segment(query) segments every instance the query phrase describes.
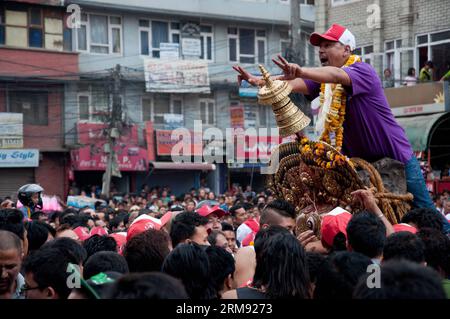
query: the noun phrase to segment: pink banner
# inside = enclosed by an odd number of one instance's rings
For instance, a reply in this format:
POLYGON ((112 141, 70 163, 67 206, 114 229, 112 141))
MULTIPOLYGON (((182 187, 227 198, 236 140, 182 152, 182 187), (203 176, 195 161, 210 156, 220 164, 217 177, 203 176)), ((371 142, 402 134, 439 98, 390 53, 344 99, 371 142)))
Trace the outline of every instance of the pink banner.
MULTIPOLYGON (((104 151, 104 147, 107 142, 106 138, 107 134, 106 125, 102 124, 82 123, 78 123, 78 130, 79 142, 85 146, 71 152, 72 165, 74 170, 105 170, 107 165, 108 155, 104 151)), ((117 141, 114 149, 117 157, 118 166, 121 171, 147 171, 148 155, 146 149, 138 146, 138 133, 137 126, 130 126, 122 130, 120 137, 117 141)))

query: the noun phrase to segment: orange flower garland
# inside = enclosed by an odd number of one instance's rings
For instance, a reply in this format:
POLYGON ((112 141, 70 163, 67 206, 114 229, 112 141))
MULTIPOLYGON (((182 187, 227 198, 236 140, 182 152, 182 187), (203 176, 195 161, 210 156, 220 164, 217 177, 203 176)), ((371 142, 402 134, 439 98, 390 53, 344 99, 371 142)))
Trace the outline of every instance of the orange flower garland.
MULTIPOLYGON (((327 169, 329 169, 344 165, 346 162, 353 166, 348 158, 340 153, 342 148, 343 140, 343 124, 345 117, 346 97, 344 89, 341 84, 332 84, 332 90, 333 94, 330 109, 326 116, 324 130, 318 142, 313 142, 304 136, 300 141, 300 148, 301 152, 312 159, 320 167, 327 169), (330 151, 325 152, 325 146, 319 141, 322 141, 335 147, 338 152, 330 151), (335 133, 335 143, 331 143, 330 133, 335 133)), ((361 61, 360 57, 353 55, 346 62, 345 67, 361 61)), ((324 103, 325 84, 321 84, 320 101, 322 107, 324 103)))
MULTIPOLYGON (((343 86, 340 84, 333 84, 332 87, 333 96, 332 97, 332 101, 329 112, 326 114, 325 127, 323 132, 320 138, 320 140, 332 145, 340 152, 342 148, 343 140, 343 124, 345 117, 346 97, 343 86), (335 143, 331 143, 330 135, 331 131, 335 133, 335 143)), ((349 66, 357 62, 361 62, 361 58, 356 55, 351 55, 347 61, 344 66, 345 67, 349 66)), ((323 105, 325 97, 325 83, 321 83, 320 100, 320 104, 323 105)))

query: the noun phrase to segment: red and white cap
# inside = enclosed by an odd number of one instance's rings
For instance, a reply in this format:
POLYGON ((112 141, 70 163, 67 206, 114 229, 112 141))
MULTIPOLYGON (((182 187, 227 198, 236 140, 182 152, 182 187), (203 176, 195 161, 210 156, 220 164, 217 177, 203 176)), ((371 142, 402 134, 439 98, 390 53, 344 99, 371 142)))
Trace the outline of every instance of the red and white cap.
POLYGON ((331 211, 323 216, 321 224, 321 237, 323 242, 330 247, 332 247, 335 236, 340 232, 344 234, 346 238, 347 236, 346 228, 352 216, 349 212, 345 210, 340 207, 337 207, 331 211))
POLYGON ((395 232, 399 232, 404 231, 410 232, 414 234, 417 233, 417 229, 414 227, 406 223, 399 223, 401 224, 397 224, 393 225, 393 228, 395 232))
POLYGON ((171 214, 166 213, 163 217, 164 218, 158 219, 144 214, 136 218, 130 226, 127 233, 127 241, 136 235, 150 229, 160 230, 170 219, 171 214), (165 219, 164 217, 164 216, 168 215, 165 219))
POLYGON ((334 41, 342 43, 344 45, 348 45, 352 51, 356 48, 356 41, 354 35, 346 28, 338 24, 333 24, 324 34, 320 34, 316 32, 312 33, 310 39, 310 43, 314 46, 320 46, 320 43, 324 40, 334 41))

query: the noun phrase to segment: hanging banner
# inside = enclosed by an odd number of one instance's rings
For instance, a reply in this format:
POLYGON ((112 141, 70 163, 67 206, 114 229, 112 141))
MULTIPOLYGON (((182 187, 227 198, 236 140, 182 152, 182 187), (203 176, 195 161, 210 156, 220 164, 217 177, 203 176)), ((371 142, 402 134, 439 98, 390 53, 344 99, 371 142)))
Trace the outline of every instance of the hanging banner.
POLYGON ((167 61, 156 59, 144 58, 144 69, 147 92, 174 93, 201 93, 210 94, 210 86, 208 69, 208 65, 206 61, 190 60, 167 61))
POLYGON ((237 104, 230 105, 230 120, 231 128, 244 128, 244 106, 241 103, 237 104))
POLYGON ((0 148, 23 148, 23 113, 14 113, 6 112, 4 113, 0 113, 0 148))
MULTIPOLYGON (((78 149, 71 152, 72 163, 74 170, 105 170, 107 165, 108 155, 105 151, 105 146, 107 144, 107 128, 105 124, 89 123, 77 123, 79 143, 86 145, 78 149)), ((147 150, 139 146, 138 141, 138 129, 136 125, 132 125, 123 128, 114 148, 117 159, 118 168, 122 171, 146 171, 148 162, 147 157, 147 150)))

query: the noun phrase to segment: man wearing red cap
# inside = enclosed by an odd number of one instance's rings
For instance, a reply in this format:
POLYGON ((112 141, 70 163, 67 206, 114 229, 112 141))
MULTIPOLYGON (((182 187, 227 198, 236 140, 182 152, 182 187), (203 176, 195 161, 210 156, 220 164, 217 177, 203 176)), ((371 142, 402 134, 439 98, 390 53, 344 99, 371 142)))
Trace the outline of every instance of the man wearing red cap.
MULTIPOLYGON (((405 164, 408 191, 414 195, 413 205, 417 207, 434 207, 425 184, 419 165, 404 131, 396 121, 385 97, 381 82, 375 70, 369 64, 362 62, 360 58, 352 53, 356 46, 355 38, 349 30, 339 24, 333 24, 324 34, 312 33, 310 40, 311 44, 319 47, 319 55, 322 67, 314 68, 305 68, 288 62, 280 56, 272 61, 283 70, 284 75, 275 79, 288 81, 293 88, 293 92, 302 93, 314 99, 320 95, 322 111, 325 115, 339 104, 343 103, 342 115, 346 117, 343 126, 344 137, 339 136, 339 131, 335 131, 335 141, 342 139, 342 152, 351 157, 360 157, 372 162, 387 157, 400 161, 405 164)), ((239 73, 238 82, 245 80, 254 85, 264 85, 264 81, 260 78, 252 75, 240 66, 233 68, 239 73)), ((319 117, 318 125, 321 130, 320 124, 327 125, 324 121, 327 116, 319 117)), ((446 221, 445 229, 450 230, 450 224, 446 221)), ((329 134, 325 140, 330 140, 329 134)))

